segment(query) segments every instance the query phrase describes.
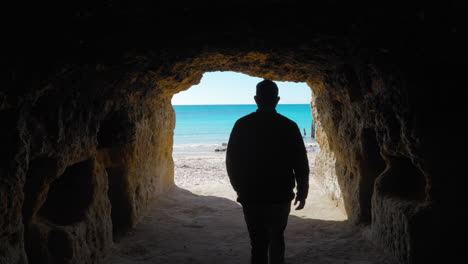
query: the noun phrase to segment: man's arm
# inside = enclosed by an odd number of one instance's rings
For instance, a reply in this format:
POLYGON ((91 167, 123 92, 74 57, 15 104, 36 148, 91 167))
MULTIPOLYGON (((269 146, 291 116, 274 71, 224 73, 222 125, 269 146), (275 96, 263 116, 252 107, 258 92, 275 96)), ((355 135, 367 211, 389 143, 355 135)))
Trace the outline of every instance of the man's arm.
POLYGON ((309 185, 309 163, 307 153, 301 133, 297 125, 296 125, 294 130, 293 139, 293 166, 295 177, 297 184, 297 191, 295 203, 299 202, 299 206, 295 210, 299 210, 303 208, 305 204, 305 201, 308 195, 309 185))
POLYGON ((238 170, 239 162, 239 153, 240 135, 239 126, 238 122, 236 122, 231 132, 230 137, 228 143, 226 154, 226 167, 227 171, 231 184, 236 192, 240 191, 239 190, 238 177, 239 177, 238 173, 239 169, 238 170))

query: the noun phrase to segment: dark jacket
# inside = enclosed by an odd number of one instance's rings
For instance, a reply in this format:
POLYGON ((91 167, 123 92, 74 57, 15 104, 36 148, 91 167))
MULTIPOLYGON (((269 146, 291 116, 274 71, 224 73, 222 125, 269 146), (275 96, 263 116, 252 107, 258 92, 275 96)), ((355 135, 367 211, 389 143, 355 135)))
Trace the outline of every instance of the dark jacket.
POLYGON ((236 122, 231 133, 227 149, 226 160, 227 171, 232 185, 238 195, 237 201, 241 203, 273 203, 288 202, 294 199, 294 194, 293 190, 297 181, 297 199, 303 199, 307 197, 309 187, 308 183, 309 171, 308 158, 300 130, 295 122, 275 112, 265 112, 257 110, 257 111, 241 118, 236 122))

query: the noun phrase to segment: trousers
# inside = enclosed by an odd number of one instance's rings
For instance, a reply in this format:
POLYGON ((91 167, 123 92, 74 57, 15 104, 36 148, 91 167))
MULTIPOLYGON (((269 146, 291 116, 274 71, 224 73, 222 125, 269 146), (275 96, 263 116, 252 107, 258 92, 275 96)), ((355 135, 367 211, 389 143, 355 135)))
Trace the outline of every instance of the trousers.
POLYGON ((264 204, 242 204, 245 220, 250 237, 251 247, 251 264, 284 264, 285 247, 284 236, 284 232, 287 225, 289 215, 291 208, 291 202, 286 203, 264 204))

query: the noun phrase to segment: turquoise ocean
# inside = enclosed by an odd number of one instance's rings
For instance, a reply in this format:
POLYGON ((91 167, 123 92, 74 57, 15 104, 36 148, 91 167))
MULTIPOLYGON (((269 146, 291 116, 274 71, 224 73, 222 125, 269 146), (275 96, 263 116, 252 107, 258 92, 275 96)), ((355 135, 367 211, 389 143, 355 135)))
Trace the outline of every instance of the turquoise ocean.
MULTIPOLYGON (((228 142, 230 133, 235 123, 239 118, 256 111, 257 105, 173 105, 176 115, 176 127, 174 133, 174 153, 202 153, 213 152, 215 148, 220 148, 223 144, 228 142)), ((312 142, 311 134, 312 116, 311 109, 309 104, 281 104, 276 107, 277 112, 296 122, 301 131, 306 144, 312 142)))

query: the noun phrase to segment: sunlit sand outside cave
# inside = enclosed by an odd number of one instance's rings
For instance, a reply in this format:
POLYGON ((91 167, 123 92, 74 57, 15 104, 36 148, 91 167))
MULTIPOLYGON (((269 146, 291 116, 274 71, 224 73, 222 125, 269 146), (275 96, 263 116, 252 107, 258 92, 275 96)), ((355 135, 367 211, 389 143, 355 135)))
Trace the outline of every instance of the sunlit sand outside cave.
MULTIPOLYGON (((240 204, 235 201, 236 196, 230 185, 225 168, 225 152, 215 152, 210 153, 174 154, 176 187, 166 196, 160 198, 153 203, 148 212, 131 232, 116 244, 107 262, 124 264, 137 263, 249 263, 250 251, 249 239, 240 204)), ((314 180, 314 161, 317 151, 308 151, 311 170, 309 195, 305 209, 298 211, 292 210, 285 233, 286 247, 286 263, 334 263, 368 264, 394 263, 383 252, 369 241, 368 236, 369 231, 357 228, 347 222, 347 216, 321 190, 314 180)))

